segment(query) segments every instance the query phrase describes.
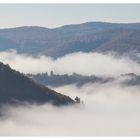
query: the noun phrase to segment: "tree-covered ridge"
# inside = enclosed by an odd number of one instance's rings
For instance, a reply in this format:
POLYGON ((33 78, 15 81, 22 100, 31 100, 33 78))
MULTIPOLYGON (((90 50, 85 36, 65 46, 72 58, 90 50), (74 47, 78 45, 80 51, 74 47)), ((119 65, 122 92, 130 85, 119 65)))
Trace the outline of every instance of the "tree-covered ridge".
POLYGON ((55 105, 66 105, 74 103, 74 101, 69 97, 56 92, 42 85, 37 83, 31 79, 27 77, 23 74, 12 69, 7 65, 4 65, 4 64, 0 62, 0 102, 1 104, 5 103, 20 102, 37 103, 41 104, 46 103, 51 103, 55 105))

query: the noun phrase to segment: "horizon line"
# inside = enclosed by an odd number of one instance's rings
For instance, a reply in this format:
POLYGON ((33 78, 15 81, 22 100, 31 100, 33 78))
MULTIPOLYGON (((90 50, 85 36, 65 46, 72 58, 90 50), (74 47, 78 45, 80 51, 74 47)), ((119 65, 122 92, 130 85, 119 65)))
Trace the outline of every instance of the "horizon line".
POLYGON ((103 21, 89 21, 85 22, 77 23, 72 23, 61 25, 59 25, 55 27, 50 27, 39 25, 21 25, 17 26, 5 27, 0 27, 0 30, 9 29, 19 28, 26 27, 37 27, 49 29, 54 29, 61 28, 66 26, 79 25, 90 23, 101 23, 116 24, 140 24, 140 20, 139 22, 117 22, 103 21))

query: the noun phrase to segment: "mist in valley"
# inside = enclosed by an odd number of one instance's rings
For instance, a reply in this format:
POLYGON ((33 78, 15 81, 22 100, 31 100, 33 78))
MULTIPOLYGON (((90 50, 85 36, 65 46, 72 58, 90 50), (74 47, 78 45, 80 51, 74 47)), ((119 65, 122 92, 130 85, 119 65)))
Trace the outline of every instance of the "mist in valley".
MULTIPOLYGON (((67 73, 68 74, 72 74, 73 72, 84 75, 89 75, 108 76, 119 76, 120 74, 131 73, 140 74, 140 65, 130 57, 127 55, 120 56, 112 52, 113 53, 108 53, 104 54, 100 53, 89 53, 79 52, 65 55, 65 56, 55 59, 51 57, 47 56, 41 56, 35 57, 25 54, 19 54, 15 51, 14 50, 12 51, 0 52, 0 58, 3 63, 8 64, 13 68, 21 72, 26 73, 34 73, 32 74, 40 73, 49 72, 52 70, 57 74, 63 74, 67 73)), ((133 54, 138 57, 136 58, 140 60, 140 55, 138 54, 133 54)))
POLYGON ((55 107, 51 105, 47 104, 42 105, 30 104, 25 103, 25 105, 17 106, 10 106, 6 105, 1 108, 2 115, 0 119, 0 136, 15 136, 19 135, 34 136, 98 136, 139 136, 140 124, 140 101, 140 86, 130 86, 121 84, 129 77, 120 77, 121 74, 131 73, 140 74, 140 64, 133 60, 128 56, 117 56, 112 53, 107 54, 93 53, 82 53, 82 52, 70 54, 60 58, 56 59, 49 57, 44 56, 36 57, 32 57, 25 54, 18 54, 14 51, 11 52, 0 52, 0 58, 2 62, 7 63, 13 68, 21 72, 26 73, 37 73, 48 72, 52 70, 59 74, 70 74, 74 72, 84 75, 90 75, 94 74, 100 76, 113 76, 116 80, 103 83, 87 83, 79 87, 74 84, 70 85, 66 85, 58 87, 50 87, 60 93, 70 96, 73 100, 77 95, 85 104, 79 104, 71 106, 55 107))

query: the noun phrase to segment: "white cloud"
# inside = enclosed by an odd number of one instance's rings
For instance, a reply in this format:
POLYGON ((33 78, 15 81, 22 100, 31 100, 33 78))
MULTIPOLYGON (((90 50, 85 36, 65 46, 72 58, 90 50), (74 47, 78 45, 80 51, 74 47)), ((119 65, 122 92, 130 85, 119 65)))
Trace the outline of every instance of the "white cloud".
POLYGON ((19 135, 34 136, 38 135, 43 136, 139 136, 140 134, 139 129, 140 131, 140 107, 139 109, 140 104, 139 99, 140 101, 139 87, 122 87, 119 83, 113 82, 115 83, 99 84, 88 84, 83 86, 79 88, 74 85, 64 86, 65 87, 54 88, 55 90, 63 93, 69 95, 74 98, 77 94, 84 102, 84 106, 56 108, 46 104, 41 106, 33 105, 22 106, 16 107, 7 107, 3 109, 7 117, 3 116, 5 117, 0 121, 0 136, 4 135, 8 136, 19 135))
POLYGON ((125 73, 132 73, 140 74, 140 65, 132 60, 128 57, 116 57, 115 55, 111 54, 90 53, 84 53, 80 52, 66 55, 62 57, 55 60, 53 58, 45 56, 36 57, 32 57, 25 54, 17 54, 17 53, 13 51, 14 52, 0 52, 0 60, 5 63, 7 63, 13 68, 21 72, 28 73, 34 73, 49 72, 53 69, 55 73, 63 74, 66 73, 70 74, 74 72, 85 75, 95 74, 96 75, 111 75, 116 76, 125 73))
MULTIPOLYGON (((3 110, 4 116, 0 118, 0 135, 2 136, 7 135, 5 136, 29 135, 33 136, 37 135, 46 136, 140 136, 140 107, 140 93, 139 95, 140 88, 136 86, 122 86, 121 83, 124 79, 123 78, 119 78, 113 82, 109 82, 104 84, 98 83, 91 84, 91 83, 78 87, 74 85, 69 85, 55 88, 53 89, 59 92, 68 95, 73 98, 78 95, 84 102, 84 106, 56 108, 46 104, 41 106, 35 105, 30 105, 14 107, 4 107, 3 110)), ((86 53, 76 53, 67 55, 61 58, 55 60, 49 57, 43 56, 36 58, 34 58, 25 54, 20 55, 15 52, 0 52, 0 59, 5 63, 7 63, 17 70, 27 73, 31 72, 33 73, 44 72, 48 71, 53 70, 57 73, 72 73, 74 72, 87 75, 93 74, 111 76, 109 75, 117 76, 123 73, 133 73, 140 74, 140 65, 127 57, 119 57, 112 54, 86 53)))

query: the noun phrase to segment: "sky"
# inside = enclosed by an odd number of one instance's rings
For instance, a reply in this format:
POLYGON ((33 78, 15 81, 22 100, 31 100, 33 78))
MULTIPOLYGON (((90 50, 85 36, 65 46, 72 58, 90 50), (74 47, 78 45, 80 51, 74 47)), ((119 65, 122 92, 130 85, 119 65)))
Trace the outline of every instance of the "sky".
POLYGON ((21 26, 42 26, 50 28, 53 28, 69 24, 75 24, 82 23, 90 21, 101 21, 110 22, 125 23, 136 22, 140 22, 140 4, 0 4, 0 28, 5 28, 21 26))

